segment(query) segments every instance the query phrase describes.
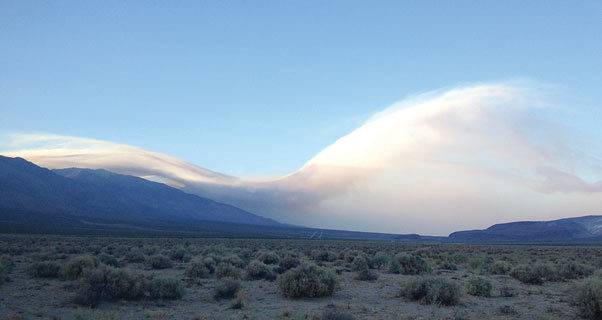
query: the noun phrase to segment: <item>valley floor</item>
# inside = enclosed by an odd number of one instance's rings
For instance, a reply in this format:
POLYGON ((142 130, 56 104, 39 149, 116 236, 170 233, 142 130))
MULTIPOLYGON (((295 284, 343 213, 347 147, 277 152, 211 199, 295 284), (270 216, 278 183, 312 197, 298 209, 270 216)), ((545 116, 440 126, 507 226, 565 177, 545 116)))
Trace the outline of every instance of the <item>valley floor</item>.
POLYGON ((139 239, 0 235, 1 257, 12 264, 0 288, 0 319, 351 319, 576 319, 581 311, 571 302, 575 286, 583 281, 580 276, 550 279, 540 284, 528 284, 517 280, 511 269, 499 271, 494 266, 500 260, 512 269, 522 265, 543 263, 558 267, 569 259, 589 268, 588 275, 600 267, 602 252, 600 248, 578 247, 532 247, 445 245, 374 242, 238 239, 139 239), (148 279, 165 278, 174 279, 183 285, 184 296, 174 299, 102 299, 93 307, 76 303, 74 297, 81 293, 86 280, 66 280, 65 265, 78 256, 98 257, 99 265, 106 263, 135 274, 144 274, 148 279), (331 296, 312 298, 286 298, 279 287, 279 280, 249 280, 247 273, 250 260, 263 260, 279 278, 286 271, 280 266, 287 257, 303 263, 311 263, 332 270, 339 282, 337 289, 331 296), (413 300, 399 293, 412 281, 422 277, 443 279, 455 284, 459 298, 457 305, 447 306, 413 300), (186 271, 194 262, 208 261, 210 257, 219 269, 227 260, 236 272, 231 277, 240 279, 241 288, 233 299, 215 299, 216 271, 196 278, 186 271), (389 266, 397 253, 423 257, 432 271, 419 275, 394 274, 389 266), (376 280, 368 281, 357 280, 355 257, 388 257, 389 263, 372 263, 370 270, 378 276, 376 280), (476 276, 487 279, 492 286, 489 296, 477 296, 469 294, 468 281, 476 276), (32 272, 32 263, 55 260, 62 269, 46 278, 32 272), (170 257, 169 267, 158 269, 148 262, 155 255, 170 257), (144 255, 135 260, 133 250, 144 255))

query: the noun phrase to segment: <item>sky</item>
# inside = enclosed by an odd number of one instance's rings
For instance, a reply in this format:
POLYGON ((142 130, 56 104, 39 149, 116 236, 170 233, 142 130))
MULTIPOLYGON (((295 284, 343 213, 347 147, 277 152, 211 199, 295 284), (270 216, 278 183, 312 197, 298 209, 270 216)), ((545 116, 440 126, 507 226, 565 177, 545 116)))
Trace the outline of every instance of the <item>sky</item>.
POLYGON ((543 220, 599 213, 602 196, 602 3, 598 1, 377 1, 322 1, 60 2, 0 1, 0 154, 23 157, 47 168, 81 167, 102 168, 170 184, 185 191, 227 203, 282 222, 318 227, 368 231, 444 235, 457 230, 487 227, 491 224, 519 220, 543 220))
POLYGON ((0 133, 54 134, 109 141, 161 152, 217 172, 240 177, 275 177, 294 172, 328 146, 369 120, 374 114, 411 95, 473 83, 526 79, 556 86, 577 108, 573 115, 578 126, 595 130, 600 118, 599 107, 602 100, 602 4, 598 1, 326 1, 108 1, 96 2, 0 1, 0 133))

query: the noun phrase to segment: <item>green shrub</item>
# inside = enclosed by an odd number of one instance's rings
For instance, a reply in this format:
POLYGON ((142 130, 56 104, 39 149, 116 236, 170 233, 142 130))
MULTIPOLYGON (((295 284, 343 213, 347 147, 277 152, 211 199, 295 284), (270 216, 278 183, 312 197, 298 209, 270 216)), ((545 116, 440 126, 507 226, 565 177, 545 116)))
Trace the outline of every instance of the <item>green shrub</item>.
POLYGON ((237 294, 236 295, 236 299, 230 304, 230 308, 233 309, 241 309, 247 305, 248 301, 246 294, 243 290, 238 290, 237 294))
POLYGON ((369 267, 367 259, 362 255, 357 255, 359 256, 355 256, 351 264, 351 269, 354 271, 360 271, 369 269, 369 267))
POLYGON ((185 272, 185 275, 190 278, 206 278, 208 277, 210 273, 204 263, 198 262, 192 262, 187 268, 185 272))
POLYGON ((101 263, 103 263, 109 266, 116 267, 120 267, 120 264, 118 260, 112 255, 106 254, 107 253, 102 253, 97 256, 101 263))
POLYGON ((489 266, 489 272, 492 274, 500 275, 502 274, 506 274, 511 271, 512 267, 511 266, 508 262, 502 261, 495 261, 494 263, 489 266))
POLYGON ((84 305, 94 306, 103 301, 154 299, 178 299, 183 296, 184 290, 181 282, 173 279, 156 279, 150 280, 142 274, 133 274, 127 270, 119 269, 104 265, 100 265, 92 270, 85 270, 80 279, 80 285, 75 298, 76 303, 84 305))
POLYGON ((259 254, 256 259, 261 262, 265 264, 277 264, 281 261, 280 260, 279 256, 275 253, 271 251, 264 251, 259 254))
POLYGON ((220 299, 229 299, 234 298, 241 288, 241 284, 238 280, 230 278, 225 278, 217 281, 215 286, 214 293, 214 298, 219 300, 220 299))
POLYGON ((463 264, 468 263, 468 256, 467 256, 464 254, 455 254, 451 256, 451 261, 454 263, 459 264, 463 264))
POLYGON ((133 300, 142 299, 147 288, 147 281, 143 275, 134 275, 127 271, 122 269, 115 269, 109 266, 101 265, 94 269, 84 271, 81 277, 78 292, 75 298, 76 303, 84 305, 94 306, 103 301, 113 301, 121 299, 128 300, 133 300))
POLYGON ((457 270, 458 268, 455 264, 447 260, 444 260, 440 262, 438 266, 440 269, 447 270, 457 270))
POLYGON ((391 273, 409 275, 415 275, 432 272, 432 269, 428 265, 426 261, 420 257, 413 255, 406 255, 398 254, 393 257, 389 262, 389 272, 391 273))
POLYGON ((164 279, 152 279, 148 285, 148 291, 151 299, 162 299, 173 300, 182 298, 184 294, 184 289, 182 284, 179 280, 171 279, 164 278, 164 279))
POLYGON ((225 278, 230 277, 228 278, 240 279, 240 272, 238 268, 228 263, 221 262, 217 267, 215 270, 215 274, 218 279, 225 278))
POLYGON ((492 284, 490 280, 486 278, 482 277, 472 276, 474 277, 469 278, 466 284, 468 294, 476 296, 487 297, 491 297, 492 284))
POLYGON ((11 258, 3 256, 3 257, 0 258, 0 272, 8 274, 9 273, 14 269, 15 264, 11 258))
POLYGON ((27 272, 30 277, 35 278, 54 278, 58 277, 61 268, 60 264, 54 261, 45 261, 41 262, 37 262, 33 263, 27 268, 27 272))
POLYGON ((594 270, 594 268, 572 261, 564 261, 557 264, 557 269, 558 277, 563 280, 568 279, 575 279, 582 278, 588 276, 592 274, 594 270))
POLYGON ((471 256, 468 260, 468 264, 471 269, 476 269, 483 265, 484 261, 483 257, 479 256, 471 256))
POLYGON ((132 249, 126 254, 125 258, 128 262, 133 263, 143 263, 147 260, 144 254, 141 250, 137 249, 132 249))
POLYGON ((216 264, 215 260, 211 257, 205 257, 202 261, 202 262, 209 272, 209 273, 213 273, 215 272, 216 264))
POLYGON ((279 265, 283 271, 284 271, 297 267, 300 263, 300 262, 297 258, 291 257, 289 257, 281 260, 279 265))
POLYGON ((337 259, 337 255, 334 252, 326 250, 313 250, 310 255, 313 260, 331 262, 337 259))
POLYGON ((373 268, 380 269, 387 265, 389 261, 389 258, 385 253, 379 252, 371 259, 371 264, 373 268))
POLYGON ((61 270, 61 278, 68 280, 74 280, 79 279, 82 275, 84 271, 92 269, 98 266, 99 262, 97 258, 90 256, 78 256, 71 259, 66 263, 63 266, 61 270))
POLYGON ((553 281, 558 280, 558 275, 554 267, 548 264, 536 263, 538 264, 528 264, 519 265, 512 269, 511 276, 522 282, 526 284, 542 284, 546 281, 553 281))
POLYGON ((263 279, 271 281, 275 280, 276 276, 268 266, 262 262, 254 260, 249 263, 245 269, 247 279, 254 280, 263 279))
POLYGON ((8 257, 3 257, 1 258, 0 259, 0 285, 4 284, 5 282, 9 281, 9 275, 12 271, 14 268, 14 262, 8 257))
POLYGON ((332 270, 309 263, 305 263, 297 267, 289 270, 282 275, 278 281, 278 285, 284 296, 293 298, 300 297, 319 297, 332 295, 338 287, 338 280, 335 274, 332 270))
POLYGON ((154 255, 150 257, 146 260, 147 265, 151 268, 154 269, 164 269, 171 268, 173 265, 172 261, 166 256, 164 255, 158 254, 160 255, 154 255))
POLYGON ((373 281, 378 279, 378 275, 377 273, 369 269, 359 270, 355 278, 358 280, 365 281, 373 281))
POLYGON ((574 287, 573 291, 574 295, 572 298, 572 304, 578 308, 580 314, 579 315, 585 318, 598 320, 602 318, 602 279, 595 277, 590 277, 574 287))
POLYGON ((238 268, 242 268, 244 266, 244 262, 238 255, 232 254, 227 256, 226 256, 220 260, 220 263, 225 263, 229 264, 238 268))
POLYGON ((418 301, 425 304, 433 304, 437 305, 450 306, 458 304, 461 293, 460 290, 456 284, 447 280, 443 279, 428 277, 421 277, 411 281, 401 290, 401 296, 405 297, 411 300, 418 301))
POLYGON ((191 255, 186 249, 182 248, 178 248, 169 252, 169 256, 171 260, 181 262, 188 262, 190 261, 192 257, 191 255))

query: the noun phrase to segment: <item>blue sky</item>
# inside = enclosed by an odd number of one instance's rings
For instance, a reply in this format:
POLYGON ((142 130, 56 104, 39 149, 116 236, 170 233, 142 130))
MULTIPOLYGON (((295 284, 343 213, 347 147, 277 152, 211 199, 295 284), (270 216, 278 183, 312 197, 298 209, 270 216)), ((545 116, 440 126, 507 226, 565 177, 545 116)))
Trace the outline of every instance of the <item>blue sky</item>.
POLYGON ((162 2, 0 1, 0 132, 48 133, 112 141, 166 153, 212 170, 238 176, 281 175, 296 170, 331 143, 361 125, 375 113, 411 94, 462 84, 527 78, 551 85, 570 97, 575 108, 573 124, 599 133, 602 78, 602 1, 218 1, 162 2))

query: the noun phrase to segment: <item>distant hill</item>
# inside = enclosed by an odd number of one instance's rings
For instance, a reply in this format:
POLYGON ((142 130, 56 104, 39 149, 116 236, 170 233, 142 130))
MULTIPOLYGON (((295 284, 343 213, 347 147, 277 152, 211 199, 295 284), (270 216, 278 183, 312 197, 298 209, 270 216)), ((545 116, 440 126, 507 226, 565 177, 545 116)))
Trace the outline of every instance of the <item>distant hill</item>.
POLYGON ((217 202, 186 193, 166 185, 131 176, 117 174, 104 170, 80 169, 76 168, 56 170, 49 170, 38 166, 21 158, 12 158, 0 156, 0 213, 6 217, 9 213, 12 219, 25 217, 14 214, 44 214, 48 216, 62 216, 91 218, 119 222, 156 222, 209 221, 274 226, 281 225, 273 220, 261 217, 230 205, 217 202))
POLYGON ((519 243, 542 242, 595 242, 602 241, 602 216, 592 216, 568 218, 550 221, 526 221, 497 224, 483 230, 458 231, 449 235, 449 241, 466 242, 514 242, 519 243))

